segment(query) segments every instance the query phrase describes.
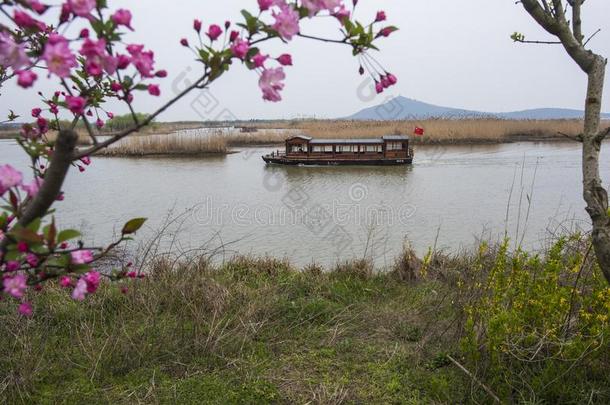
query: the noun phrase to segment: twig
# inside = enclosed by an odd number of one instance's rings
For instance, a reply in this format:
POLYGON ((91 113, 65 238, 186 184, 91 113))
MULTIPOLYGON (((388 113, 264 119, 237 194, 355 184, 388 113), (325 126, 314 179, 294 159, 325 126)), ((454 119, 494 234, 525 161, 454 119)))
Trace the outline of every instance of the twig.
POLYGON ((453 363, 462 371, 467 375, 476 383, 486 391, 497 403, 501 403, 501 401, 497 395, 488 387, 483 383, 468 370, 462 365, 452 357, 449 355, 447 355, 447 358, 453 363))

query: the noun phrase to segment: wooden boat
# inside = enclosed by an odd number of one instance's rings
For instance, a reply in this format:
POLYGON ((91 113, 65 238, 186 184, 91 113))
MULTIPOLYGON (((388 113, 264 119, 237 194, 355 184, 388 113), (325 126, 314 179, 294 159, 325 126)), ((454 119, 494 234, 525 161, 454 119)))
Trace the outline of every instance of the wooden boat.
POLYGON ((412 163, 414 155, 413 149, 409 145, 409 137, 401 135, 390 135, 379 138, 361 139, 316 139, 306 136, 296 136, 285 140, 285 151, 277 151, 261 157, 267 164, 299 165, 406 165, 412 163))

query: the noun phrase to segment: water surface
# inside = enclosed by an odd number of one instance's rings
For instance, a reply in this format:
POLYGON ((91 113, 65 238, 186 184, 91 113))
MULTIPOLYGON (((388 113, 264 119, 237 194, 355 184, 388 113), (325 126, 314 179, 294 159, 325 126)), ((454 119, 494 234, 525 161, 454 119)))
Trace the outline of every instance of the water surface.
MULTIPOLYGON (((141 241, 154 233, 170 210, 176 215, 182 212, 181 227, 174 246, 181 249, 224 245, 228 254, 235 251, 260 255, 286 256, 300 266, 314 261, 326 265, 348 258, 370 256, 380 266, 390 265, 404 242, 408 239, 421 254, 431 245, 454 251, 472 245, 478 237, 497 239, 507 232, 512 239, 534 248, 543 247, 549 235, 578 227, 588 229, 589 223, 581 196, 580 149, 577 143, 517 143, 500 145, 417 147, 414 166, 405 167, 298 167, 266 166, 260 157, 272 148, 249 148, 228 156, 213 158, 96 158, 85 173, 72 170, 65 186, 66 200, 57 204, 59 224, 81 228, 92 243, 107 243, 127 219, 139 216, 150 217, 147 229, 137 236, 141 241)), ((0 141, 0 161, 26 169, 27 164, 14 141, 0 141)), ((602 175, 606 184, 610 178, 610 164, 605 153, 602 165, 602 175)))

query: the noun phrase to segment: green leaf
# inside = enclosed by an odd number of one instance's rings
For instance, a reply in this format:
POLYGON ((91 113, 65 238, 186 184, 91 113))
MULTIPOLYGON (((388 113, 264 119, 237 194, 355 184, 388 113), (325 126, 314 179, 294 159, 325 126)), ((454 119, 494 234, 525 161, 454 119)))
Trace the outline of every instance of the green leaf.
POLYGON ((122 233, 124 235, 132 234, 138 231, 143 225, 146 222, 147 218, 135 218, 130 220, 125 224, 123 228, 122 233))
POLYGON ((71 229, 67 229, 59 232, 57 236, 57 243, 61 243, 69 240, 77 238, 81 236, 81 233, 75 230, 71 229))

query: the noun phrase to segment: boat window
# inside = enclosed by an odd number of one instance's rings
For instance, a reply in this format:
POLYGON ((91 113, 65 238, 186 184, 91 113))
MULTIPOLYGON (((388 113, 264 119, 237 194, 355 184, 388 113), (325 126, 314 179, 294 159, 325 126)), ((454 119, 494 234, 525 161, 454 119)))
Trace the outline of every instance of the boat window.
POLYGON ((381 145, 366 145, 366 152, 381 152, 381 145))
MULTIPOLYGON (((324 152, 324 147, 322 146, 313 146, 312 148, 312 152, 324 152)), ((331 150, 332 152, 332 149, 331 150)))
POLYGON ((338 148, 338 152, 347 153, 355 152, 353 151, 356 150, 357 152, 357 146, 353 145, 339 145, 338 148))
POLYGON ((325 146, 324 147, 324 152, 331 153, 333 152, 333 146, 331 145, 327 145, 325 146))
POLYGON ((299 145, 292 145, 290 151, 294 153, 301 153, 305 151, 305 147, 301 144, 297 144, 299 145))
POLYGON ((403 149, 403 145, 402 142, 388 142, 387 146, 387 150, 401 150, 403 149))

